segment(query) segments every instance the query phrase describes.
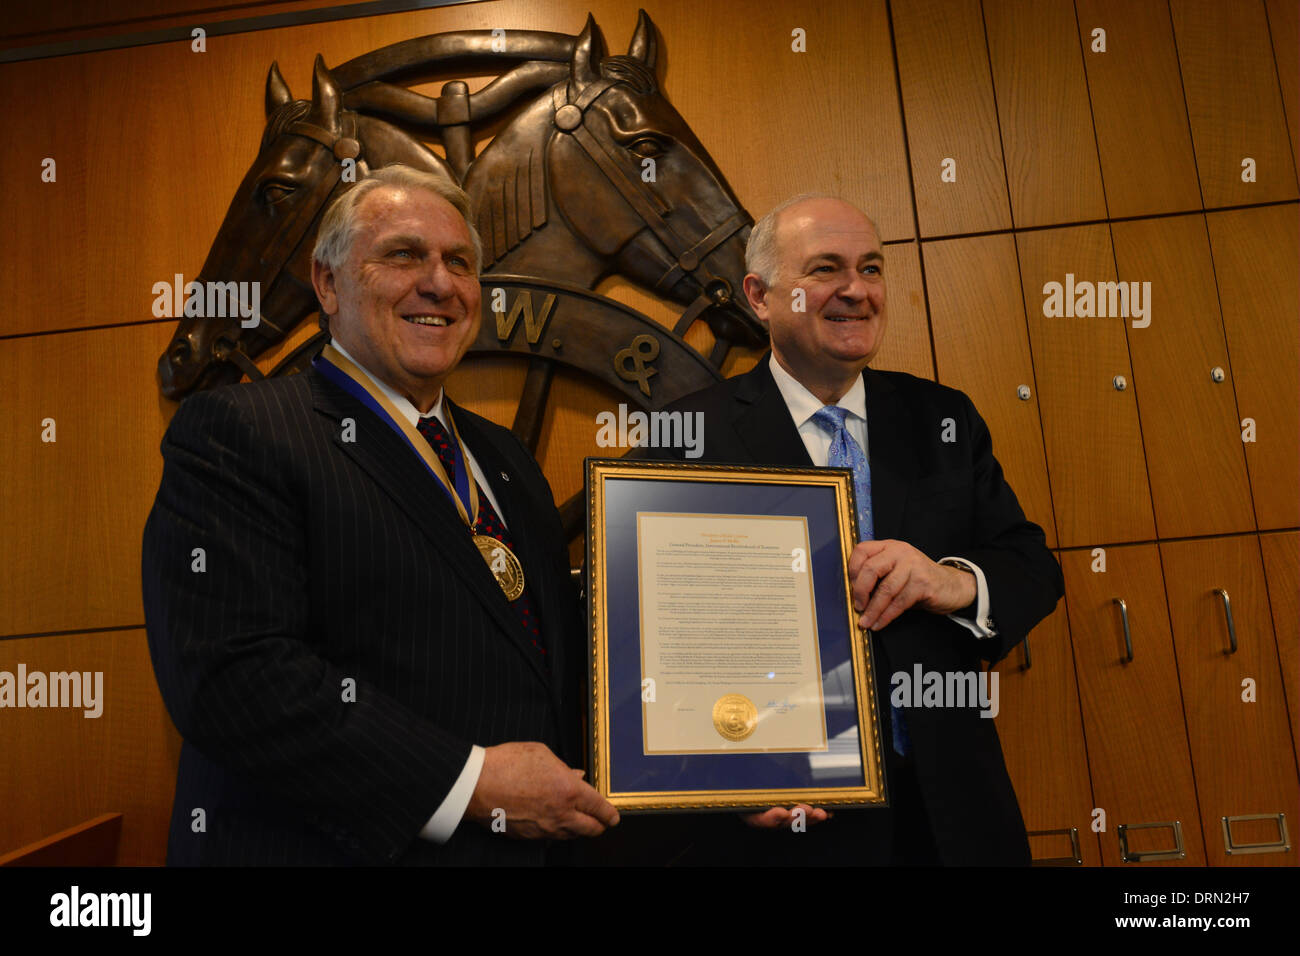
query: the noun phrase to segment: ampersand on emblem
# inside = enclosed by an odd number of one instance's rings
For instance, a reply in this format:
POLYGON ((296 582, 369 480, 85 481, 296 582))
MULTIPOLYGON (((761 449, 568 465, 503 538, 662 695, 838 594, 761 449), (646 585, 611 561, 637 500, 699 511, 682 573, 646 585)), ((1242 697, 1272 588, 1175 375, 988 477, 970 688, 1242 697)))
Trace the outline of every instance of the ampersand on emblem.
POLYGON ((648 363, 654 360, 660 352, 660 344, 657 338, 649 334, 640 334, 633 338, 629 346, 618 351, 614 357, 614 368, 619 377, 628 382, 637 381, 640 389, 648 398, 651 394, 647 379, 657 373, 656 369, 649 367, 648 363), (633 365, 628 366, 629 360, 633 365))

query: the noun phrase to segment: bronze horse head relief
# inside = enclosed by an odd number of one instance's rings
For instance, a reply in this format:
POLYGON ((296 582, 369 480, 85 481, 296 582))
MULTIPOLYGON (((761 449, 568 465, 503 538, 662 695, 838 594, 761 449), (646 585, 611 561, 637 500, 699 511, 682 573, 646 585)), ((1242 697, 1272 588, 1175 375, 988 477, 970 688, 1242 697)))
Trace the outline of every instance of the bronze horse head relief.
POLYGON ((312 101, 294 100, 274 63, 270 69, 266 89, 267 124, 258 157, 238 187, 196 282, 237 280, 261 283, 261 317, 256 325, 245 330, 236 319, 209 317, 182 319, 158 366, 159 383, 165 396, 176 399, 196 390, 237 381, 245 373, 260 378, 252 360, 278 342, 317 305, 310 281, 310 258, 318 219, 332 197, 347 186, 342 160, 353 159, 360 179, 368 166, 399 162, 422 168, 448 170, 438 155, 385 121, 343 110, 340 93, 319 55, 314 66, 312 101))
POLYGON ((723 308, 710 315, 710 323, 718 337, 756 345, 763 337, 740 292, 745 243, 752 223, 714 162, 680 114, 660 92, 655 70, 657 44, 653 25, 643 12, 626 55, 606 56, 598 28, 590 18, 574 47, 568 75, 527 106, 472 164, 463 184, 474 202, 491 272, 545 277, 563 262, 563 279, 590 289, 608 274, 618 274, 667 299, 688 306, 702 297, 723 308), (540 229, 558 216, 566 229, 540 229))
MULTIPOLYGON (((484 246, 484 285, 492 276, 531 277, 591 290, 607 275, 618 274, 662 298, 688 306, 674 330, 680 335, 696 318, 706 319, 718 342, 708 362, 716 369, 732 344, 758 345, 766 336, 740 293, 745 242, 752 223, 704 147, 658 87, 655 28, 643 12, 626 55, 608 56, 592 18, 578 37, 535 31, 511 31, 503 53, 489 31, 467 31, 416 38, 363 55, 330 71, 317 56, 311 100, 294 100, 274 63, 266 79, 266 126, 259 153, 238 187, 196 282, 259 282, 261 313, 257 323, 245 328, 237 318, 184 316, 158 364, 159 386, 168 398, 261 374, 253 362, 319 308, 310 285, 310 257, 319 220, 331 200, 373 168, 397 162, 443 172, 462 184, 473 201, 484 246), (507 71, 472 95, 462 81, 447 82, 436 99, 388 82, 429 77, 468 66, 480 73, 492 67, 507 71), (512 108, 516 112, 478 157, 473 156, 471 131, 512 108), (424 143, 440 142, 445 159, 424 143)), ((273 374, 300 370, 320 343, 314 339, 281 360, 273 374)))

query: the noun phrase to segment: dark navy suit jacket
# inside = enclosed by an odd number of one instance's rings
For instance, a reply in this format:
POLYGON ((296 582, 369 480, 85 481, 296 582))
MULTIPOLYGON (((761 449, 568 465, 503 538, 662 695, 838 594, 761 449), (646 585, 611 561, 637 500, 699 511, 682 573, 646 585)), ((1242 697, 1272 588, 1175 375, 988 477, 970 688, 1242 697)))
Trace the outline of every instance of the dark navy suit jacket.
MULTIPOLYGON (((992 451, 989 430, 965 393, 900 372, 864 370, 875 538, 906 541, 933 559, 956 555, 976 563, 986 575, 997 636, 981 640, 948 617, 910 609, 874 636, 880 711, 886 723, 882 738, 888 747, 890 674, 897 672, 973 673, 1003 657, 1052 611, 1063 592, 1062 575, 1039 527, 1027 520, 992 451)), ((1025 829, 992 719, 980 717, 978 708, 912 708, 905 712, 915 772, 941 860, 946 864, 1028 864, 1029 854, 1025 829)), ((812 463, 764 357, 753 370, 674 402, 671 411, 704 412, 704 447, 700 462, 809 467, 812 463)), ((833 819, 800 834, 753 831, 735 821, 697 817, 689 826, 694 847, 683 859, 717 864, 758 858, 786 862, 889 863, 892 810, 839 810, 833 819)), ((685 460, 682 449, 662 453, 685 460)))

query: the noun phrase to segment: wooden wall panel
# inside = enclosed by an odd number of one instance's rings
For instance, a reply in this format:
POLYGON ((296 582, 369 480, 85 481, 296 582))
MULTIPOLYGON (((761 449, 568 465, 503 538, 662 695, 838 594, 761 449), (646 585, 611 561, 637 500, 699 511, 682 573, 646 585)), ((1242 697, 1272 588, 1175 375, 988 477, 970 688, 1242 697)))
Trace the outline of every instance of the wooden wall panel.
POLYGON ((1057 224, 1106 218, 1106 210, 1073 3, 1068 0, 985 0, 983 6, 1014 221, 1017 227, 1057 224))
POLYGON ((891 244, 885 248, 888 325, 880 349, 871 363, 872 368, 900 371, 933 380, 934 372, 930 330, 923 287, 918 245, 914 243, 891 244))
POLYGON ((1260 0, 1228 4, 1213 0, 1170 0, 1186 99, 1205 208, 1296 198, 1297 190, 1296 170, 1291 151, 1264 6, 1260 0), (1243 158, 1256 160, 1256 182, 1242 182, 1243 158))
POLYGON ((1255 530, 1232 384, 1233 378, 1218 310, 1214 274, 1202 215, 1113 223, 1112 232, 1120 282, 1151 282, 1150 327, 1129 329, 1129 342, 1157 527, 1161 538, 1255 530), (1223 369, 1226 380, 1215 383, 1210 375, 1215 367, 1223 369))
POLYGON ((782 200, 807 190, 837 194, 865 209, 879 224, 882 242, 914 237, 902 127, 885 0, 802 0, 778 4, 702 4, 693 0, 675 0, 652 12, 670 47, 670 71, 665 87, 678 110, 690 122, 732 184, 743 203, 756 218, 782 200), (807 53, 791 53, 791 31, 798 27, 807 31, 807 53))
MULTIPOLYGON (((42 329, 94 324, 90 302, 103 292, 102 283, 118 284, 115 276, 94 276, 98 292, 88 299, 87 288, 92 282, 85 268, 92 238, 87 216, 94 217, 86 193, 91 164, 108 158, 87 149, 85 133, 90 105, 84 95, 90 68, 86 57, 68 57, 0 67, 0 100, 6 103, 9 149, 13 158, 12 172, 0 194, 0 220, 8 227, 0 232, 0 288, 4 288, 7 308, 0 310, 0 335, 42 329), (54 159, 55 183, 42 182, 45 159, 54 159)), ((100 220, 94 234, 102 239, 104 221, 100 220)))
POLYGON ((96 718, 85 718, 83 708, 4 709, 0 767, 0 855, 106 812, 123 813, 119 865, 161 865, 163 860, 181 741, 165 710, 154 679, 144 631, 134 630, 0 641, 0 669, 16 675, 19 662, 26 665, 27 672, 102 672, 102 714, 96 718))
POLYGON ((892 18, 920 234, 924 236, 943 236, 1011 228, 1011 224, 997 115, 979 0, 894 0, 892 18), (941 181, 944 162, 955 160, 955 181, 941 181))
POLYGON ((1124 217, 1200 209, 1200 195, 1167 0, 1076 0, 1078 21, 1109 216, 1124 217), (1094 52, 1092 31, 1097 27, 1106 30, 1106 52, 1094 52))
POLYGON ((1243 442, 1258 525, 1262 529, 1300 527, 1300 371, 1295 358, 1300 354, 1300 284, 1297 272, 1300 250, 1296 205, 1284 205, 1207 214, 1207 222, 1240 419, 1253 418, 1257 427, 1255 442, 1243 442))
POLYGON ((162 475, 159 442, 173 406, 159 397, 153 375, 155 361, 171 332, 165 323, 0 341, 0 382, 4 382, 6 413, 0 416, 0 446, 6 450, 0 472, 0 605, 0 635, 138 625, 143 621, 140 579, 141 532, 162 475), (56 442, 42 442, 43 419, 54 418, 56 442))
MULTIPOLYGON (((1091 831, 1092 796, 1066 608, 1062 602, 1051 615, 1036 627, 1028 639, 1030 665, 1026 670, 1023 645, 998 664, 1000 709, 996 722, 1007 768, 1015 788, 1027 830, 1031 833, 1076 828, 1083 865, 1100 865, 1099 836, 1091 831)), ((1066 833, 1030 837, 1031 851, 1035 860, 1065 856, 1069 853, 1070 839, 1066 833)))
POLYGON ((1017 274, 1015 243, 1010 234, 927 243, 923 247, 935 348, 938 382, 966 391, 991 430, 994 451, 1027 516, 1044 528, 1049 548, 1056 545, 1056 533, 1047 476, 1037 398, 1017 274), (1016 391, 1021 384, 1031 387, 1031 400, 1020 400, 1016 391))
POLYGON ((1300 87, 1300 6, 1293 0, 1266 0, 1266 8, 1273 51, 1291 140, 1293 159, 1300 168, 1300 104, 1296 101, 1300 87))
MULTIPOLYGON (((428 14, 418 13, 247 33, 212 40, 205 53, 192 53, 188 43, 172 43, 0 66, 0 94, 20 105, 13 113, 33 181, 5 194, 0 213, 13 226, 0 235, 0 259, 22 279, 13 286, 16 302, 0 319, 0 335, 152 320, 152 285, 180 273, 189 279, 197 275, 236 188, 256 154, 264 123, 263 100, 267 69, 276 58, 295 96, 310 98, 312 58, 319 49, 332 66, 369 49, 438 29, 429 25, 428 14), (71 169, 53 185, 39 182, 39 159, 48 154, 71 169), (123 104, 137 104, 131 124, 123 125, 123 104), (50 308, 52 290, 59 290, 61 308, 50 308), (40 99, 29 96, 32 87, 43 91, 40 99), (64 275, 73 261, 79 274, 64 275)), ((581 28, 582 18, 575 17, 570 33, 581 28)))
POLYGON ((333 0, 247 0, 215 6, 210 0, 115 0, 111 5, 99 0, 61 0, 53 4, 27 4, 17 7, 0 28, 0 49, 61 42, 80 38, 128 35, 180 24, 202 26, 221 21, 284 13, 293 13, 334 5, 333 0))
POLYGON ((1278 656, 1289 715, 1293 750, 1300 769, 1300 592, 1300 534, 1292 532, 1259 535, 1278 656))
POLYGON ((255 154, 261 133, 265 70, 272 58, 267 34, 246 34, 209 47, 207 54, 191 53, 187 45, 168 44, 0 66, 0 94, 20 106, 12 111, 16 148, 23 150, 22 167, 31 170, 31 185, 20 182, 0 200, 0 214, 12 227, 0 235, 0 269, 13 271, 13 307, 0 316, 0 335, 152 320, 153 284, 181 272, 188 281, 197 274, 235 189, 255 154), (39 182, 40 158, 51 155, 59 165, 57 183, 39 182), (123 124, 124 104, 136 104, 130 124, 123 124), (27 92, 34 84, 45 92, 35 100, 27 92), (266 54, 242 52, 261 46, 266 54))
POLYGON ((1022 281, 1056 522, 1063 547, 1153 539, 1155 527, 1123 318, 1044 316, 1045 285, 1051 281, 1065 286, 1068 274, 1093 283, 1115 281, 1114 261, 1108 228, 1103 224, 1023 233, 1016 235, 1022 281), (1114 385, 1115 376, 1121 376, 1131 385, 1121 392, 1114 385))
MULTIPOLYGON (((1183 713, 1183 702, 1165 602, 1164 581, 1155 545, 1107 547, 1105 572, 1093 573, 1095 559, 1089 550, 1062 552, 1060 557, 1066 585, 1068 614, 1094 798, 1106 813, 1107 831, 1100 835, 1104 865, 1121 865, 1117 826, 1180 821, 1186 855, 1185 860, 1127 864, 1136 866, 1205 865, 1205 852, 1183 713), (1126 601, 1132 635, 1133 661, 1124 662, 1125 648, 1116 597, 1126 601)), ((1173 848, 1171 828, 1131 831, 1130 848, 1143 852, 1173 848)))
MULTIPOLYGON (((1300 805, 1300 789, 1262 566, 1255 534, 1207 540, 1164 542, 1160 545, 1189 739, 1206 842, 1207 862, 1213 865, 1296 865, 1295 812, 1300 805), (1223 817, 1286 813, 1291 834, 1287 851, 1227 854, 1222 824, 1223 817), (1227 590, 1237 639, 1237 650, 1232 653, 1224 608, 1216 589, 1227 590), (1243 701, 1247 680, 1254 684, 1255 700, 1243 701)), ((1281 834, 1276 821, 1244 821, 1231 827, 1233 842, 1276 842, 1281 834)))

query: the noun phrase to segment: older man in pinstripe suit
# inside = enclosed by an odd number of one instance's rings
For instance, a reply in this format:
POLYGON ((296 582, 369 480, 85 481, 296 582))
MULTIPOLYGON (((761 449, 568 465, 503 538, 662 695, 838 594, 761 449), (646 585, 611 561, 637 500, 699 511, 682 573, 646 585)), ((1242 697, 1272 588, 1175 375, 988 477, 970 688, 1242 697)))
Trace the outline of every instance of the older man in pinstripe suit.
POLYGON ((172 864, 543 863, 548 839, 598 835, 619 816, 569 765, 578 760, 582 622, 569 577, 563 535, 547 481, 513 434, 451 403, 442 386, 477 334, 479 323, 478 244, 464 193, 440 176, 389 166, 343 195, 321 221, 312 278, 335 341, 306 375, 202 392, 184 401, 163 438, 164 476, 144 536, 143 581, 149 643, 163 699, 184 739, 167 857, 172 864))

